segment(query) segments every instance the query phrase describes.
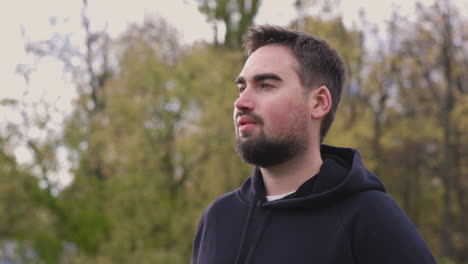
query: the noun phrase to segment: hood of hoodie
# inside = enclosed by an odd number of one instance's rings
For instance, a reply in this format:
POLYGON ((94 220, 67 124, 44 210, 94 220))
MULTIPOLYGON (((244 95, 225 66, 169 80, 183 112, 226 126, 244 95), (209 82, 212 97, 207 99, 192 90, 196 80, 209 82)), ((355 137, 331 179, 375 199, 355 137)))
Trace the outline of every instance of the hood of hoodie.
POLYGON ((384 185, 376 176, 364 167, 360 155, 358 151, 350 148, 341 148, 324 145, 322 145, 320 150, 323 161, 323 165, 318 173, 300 186, 296 192, 281 199, 269 202, 265 198, 266 193, 261 173, 259 168, 255 168, 252 176, 247 179, 242 185, 237 194, 240 200, 244 203, 250 206, 254 203, 257 207, 280 208, 305 208, 320 205, 340 199, 358 192, 369 190, 378 190, 386 193, 384 185))

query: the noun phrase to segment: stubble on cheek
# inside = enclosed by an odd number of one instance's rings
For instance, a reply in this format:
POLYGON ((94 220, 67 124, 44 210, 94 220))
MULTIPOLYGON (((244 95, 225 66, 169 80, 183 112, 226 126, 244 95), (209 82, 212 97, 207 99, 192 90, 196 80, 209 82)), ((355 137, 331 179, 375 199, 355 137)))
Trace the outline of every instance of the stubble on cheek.
POLYGON ((301 137, 306 137, 308 134, 308 120, 309 122, 307 105, 302 102, 299 103, 290 101, 287 105, 287 109, 281 112, 276 112, 272 113, 273 119, 271 124, 272 128, 270 130, 269 126, 265 127, 265 133, 269 134, 273 134, 279 138, 287 138, 292 137, 296 138, 301 137))

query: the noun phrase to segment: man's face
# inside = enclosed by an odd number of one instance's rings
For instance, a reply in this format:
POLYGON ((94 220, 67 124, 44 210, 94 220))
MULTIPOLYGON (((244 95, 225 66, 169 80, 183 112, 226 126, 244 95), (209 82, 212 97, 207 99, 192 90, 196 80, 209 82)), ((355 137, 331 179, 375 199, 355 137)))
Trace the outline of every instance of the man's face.
POLYGON ((307 102, 308 95, 304 91, 297 73, 299 65, 288 48, 277 45, 267 45, 256 50, 247 60, 237 80, 237 85, 239 89, 239 98, 235 101, 234 114, 235 132, 237 140, 236 150, 245 161, 260 167, 268 167, 280 164, 306 151, 309 145, 310 127, 310 114, 307 102))

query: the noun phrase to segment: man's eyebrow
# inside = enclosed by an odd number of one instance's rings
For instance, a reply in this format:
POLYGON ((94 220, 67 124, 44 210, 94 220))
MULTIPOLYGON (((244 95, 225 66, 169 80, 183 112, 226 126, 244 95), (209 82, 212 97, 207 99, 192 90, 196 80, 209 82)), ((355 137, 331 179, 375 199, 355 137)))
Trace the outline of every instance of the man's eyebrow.
POLYGON ((236 84, 245 84, 245 79, 243 77, 239 76, 236 80, 236 84))
MULTIPOLYGON (((261 73, 263 74, 258 74, 253 77, 253 79, 255 82, 259 82, 267 79, 271 79, 279 81, 282 81, 281 77, 279 75, 272 73, 261 73)), ((244 77, 240 76, 236 79, 236 84, 245 84, 246 82, 244 77)))
POLYGON ((271 79, 275 80, 282 81, 281 77, 279 75, 272 73, 265 73, 261 74, 258 74, 253 77, 254 81, 259 82, 267 79, 271 79))

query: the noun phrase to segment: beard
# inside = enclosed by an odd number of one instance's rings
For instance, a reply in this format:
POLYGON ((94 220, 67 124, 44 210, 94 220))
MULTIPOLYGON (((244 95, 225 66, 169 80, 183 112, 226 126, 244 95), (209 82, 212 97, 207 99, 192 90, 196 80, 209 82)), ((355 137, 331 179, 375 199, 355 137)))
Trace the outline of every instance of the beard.
POLYGON ((266 168, 281 164, 306 151, 308 145, 305 139, 300 139, 302 138, 292 136, 275 139, 269 139, 262 131, 261 133, 249 139, 243 140, 237 138, 236 151, 243 161, 258 167, 266 168))

